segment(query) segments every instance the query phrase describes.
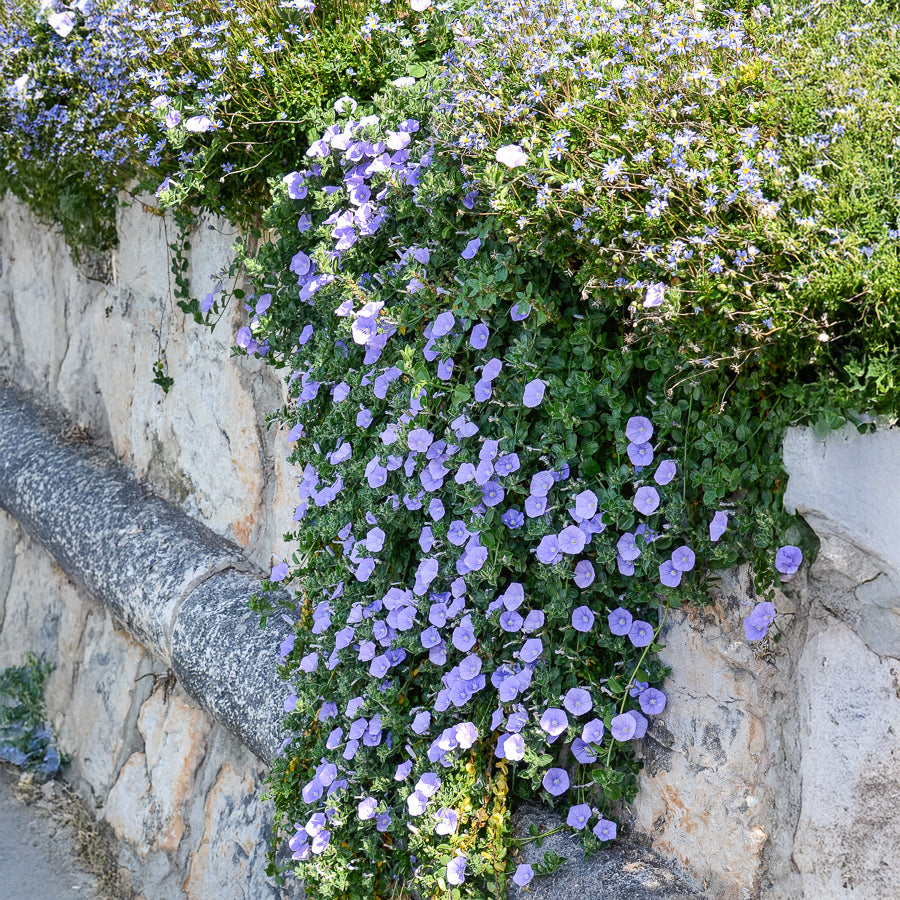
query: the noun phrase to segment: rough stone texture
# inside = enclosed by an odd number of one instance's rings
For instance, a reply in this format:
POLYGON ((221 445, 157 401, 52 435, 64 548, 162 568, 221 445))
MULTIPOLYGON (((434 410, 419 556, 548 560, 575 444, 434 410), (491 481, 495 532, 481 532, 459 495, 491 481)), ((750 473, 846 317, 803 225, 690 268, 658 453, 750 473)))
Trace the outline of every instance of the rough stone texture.
POLYGON ((668 700, 665 713, 654 719, 643 744, 645 767, 635 808, 635 826, 643 833, 652 835, 654 848, 668 858, 675 859, 702 884, 709 883, 723 900, 753 896, 759 891, 760 855, 768 835, 771 809, 765 784, 765 730, 767 666, 758 649, 744 639, 740 620, 751 609, 752 587, 746 569, 728 573, 714 605, 705 608, 689 607, 669 611, 661 660, 673 669, 666 690, 668 700))
POLYGON ((182 685, 263 759, 270 761, 277 751, 284 736, 280 726, 287 689, 275 674, 276 648, 288 630, 277 617, 271 618, 265 631, 259 628, 259 617, 246 607, 247 598, 259 590, 259 581, 235 571, 218 575, 203 584, 188 597, 181 609, 173 638, 175 649, 172 666, 182 685))
MULTIPOLYGON (((234 302, 213 331, 189 321, 177 308, 172 294, 170 244, 178 234, 171 220, 157 214, 154 197, 123 205, 119 215, 120 246, 112 256, 113 283, 92 280, 88 272, 74 264, 60 235, 37 222, 24 205, 7 196, 0 204, 0 374, 47 399, 98 440, 110 446, 140 480, 221 535, 237 542, 259 566, 268 567, 273 552, 285 555, 281 537, 298 499, 289 466, 272 462, 283 458, 284 436, 265 426, 265 416, 285 401, 280 379, 259 361, 230 355, 237 329, 247 321, 242 305, 234 302), (153 381, 153 364, 161 358, 175 383, 167 395, 153 381)), ((228 263, 235 233, 226 223, 209 220, 192 231, 189 276, 195 296, 203 297, 216 283, 210 278, 228 263)))
POLYGON ((900 571, 900 429, 885 429, 862 435, 852 424, 819 439, 812 428, 793 428, 786 433, 784 444, 784 462, 790 477, 785 496, 785 508, 800 513, 817 533, 825 532, 844 536, 900 571))
POLYGON ((898 880, 897 849, 900 845, 900 780, 900 665, 896 658, 879 659, 848 626, 827 615, 817 624, 819 629, 805 647, 798 669, 800 694, 806 700, 800 706, 801 757, 799 773, 802 782, 800 815, 793 848, 793 861, 799 870, 804 897, 843 898, 850 900, 896 896, 898 880))
POLYGON ((195 585, 225 567, 245 565, 241 551, 137 484, 109 452, 63 441, 64 429, 13 389, 0 386, 0 490, 3 506, 46 546, 65 571, 103 601, 134 634, 168 659, 171 654, 171 632, 179 604, 195 585))
POLYGON ((158 659, 117 626, 111 615, 74 584, 41 547, 7 514, 0 510, 0 586, 7 586, 0 598, 0 669, 23 662, 29 649, 41 652, 56 666, 47 684, 48 713, 62 747, 73 757, 65 776, 118 837, 120 863, 131 873, 138 900, 206 900, 211 897, 272 900, 293 895, 270 884, 264 874, 272 810, 259 801, 266 769, 246 746, 197 706, 167 674, 158 659))
MULTIPOLYGON (((571 900, 576 897, 593 900, 682 900, 702 896, 685 880, 672 872, 666 862, 636 841, 624 839, 586 859, 580 840, 567 829, 543 839, 540 848, 534 840, 525 844, 522 853, 515 858, 515 862, 540 863, 548 849, 567 860, 552 876, 535 878, 525 889, 510 883, 509 900, 571 900)), ((514 831, 517 838, 529 840, 529 827, 534 825, 543 833, 563 825, 562 819, 536 804, 524 807, 514 818, 514 831)))

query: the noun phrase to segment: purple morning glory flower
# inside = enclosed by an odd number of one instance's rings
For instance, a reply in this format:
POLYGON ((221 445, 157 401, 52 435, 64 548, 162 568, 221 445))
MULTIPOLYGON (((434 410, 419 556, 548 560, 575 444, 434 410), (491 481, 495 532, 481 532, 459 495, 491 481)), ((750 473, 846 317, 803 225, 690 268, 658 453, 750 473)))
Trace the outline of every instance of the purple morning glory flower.
POLYGON ((598 505, 598 500, 594 492, 590 490, 585 490, 578 494, 575 499, 575 511, 578 517, 582 520, 586 520, 590 519, 595 515, 598 505))
POLYGON ((641 513, 645 515, 649 515, 656 511, 660 503, 660 498, 656 489, 651 486, 643 486, 638 488, 633 499, 633 506, 641 513))
POLYGON ((743 623, 744 630, 747 640, 753 642, 761 640, 765 637, 768 631, 768 626, 759 620, 753 618, 752 614, 746 618, 743 623))
POLYGON ((269 580, 276 583, 282 581, 287 576, 289 569, 288 564, 282 561, 274 566, 271 570, 269 580))
POLYGON ((654 688, 648 688, 639 695, 639 703, 643 712, 648 715, 656 715, 662 713, 666 705, 666 697, 664 693, 654 688))
POLYGON ((617 543, 617 548, 619 556, 624 560, 628 562, 635 560, 642 554, 637 544, 633 533, 624 533, 617 543))
POLYGON ((777 552, 775 562, 775 566, 776 570, 785 575, 792 575, 797 572, 802 562, 803 556, 802 551, 798 547, 791 545, 787 545, 780 548, 777 552))
POLYGON ((523 863, 518 866, 512 878, 513 882, 519 887, 523 887, 530 883, 534 877, 534 871, 531 865, 523 863))
POLYGON ((486 362, 482 368, 482 379, 490 382, 494 380, 501 372, 503 365, 502 361, 498 357, 493 357, 486 362))
POLYGON ((524 600, 524 588, 522 584, 517 582, 512 582, 499 598, 507 610, 513 610, 518 608, 524 600))
POLYGON ((482 487, 482 499, 485 505, 490 508, 497 505, 504 500, 505 492, 503 488, 499 483, 494 481, 489 481, 482 487))
POLYGON ((454 520, 449 527, 447 535, 447 539, 455 546, 460 546, 466 542, 471 535, 462 520, 454 520))
POLYGON ((647 646, 652 642, 654 635, 654 630, 651 624, 641 620, 634 620, 628 634, 631 643, 636 647, 643 647, 647 646))
POLYGON ((524 759, 525 751, 525 742, 519 733, 509 735, 502 741, 502 745, 505 756, 505 758, 511 761, 518 761, 524 759))
POLYGON ((407 443, 410 450, 414 453, 422 453, 428 450, 435 437, 428 431, 422 428, 412 429, 407 438, 407 443))
POLYGON ((411 726, 412 730, 417 734, 423 734, 429 728, 431 721, 431 714, 427 711, 422 711, 417 714, 411 726))
POLYGON ((374 818, 377 804, 376 798, 368 797, 359 803, 358 808, 358 816, 360 820, 368 820, 374 818))
POLYGON ((586 538, 584 532, 576 526, 572 525, 563 529, 557 537, 558 547, 560 551, 570 555, 574 555, 582 551, 586 542, 586 538))
POLYGON ((423 814, 428 804, 428 797, 417 789, 407 797, 407 804, 410 815, 415 817, 423 814))
POLYGON ((676 587, 680 584, 682 577, 682 572, 675 568, 672 560, 665 560, 659 567, 660 582, 664 585, 670 587, 676 587))
POLYGON ((633 618, 630 612, 620 607, 610 613, 608 617, 609 627, 612 634, 619 636, 627 635, 630 631, 633 623, 633 618))
POLYGON ((536 550, 537 559, 544 564, 553 564, 561 559, 561 553, 556 535, 546 535, 541 540, 536 550))
POLYGON ((581 560, 576 565, 574 569, 574 580, 577 586, 581 588, 586 588, 592 584, 595 579, 595 571, 593 566, 589 560, 581 560))
POLYGON ((601 818, 599 822, 593 827, 592 831, 597 838, 602 841, 609 841, 615 839, 617 832, 617 827, 614 822, 601 818))
POLYGON ((648 418, 641 416, 635 416, 630 418, 626 424, 625 430, 625 434, 629 441, 637 444, 646 443, 650 441, 654 432, 652 424, 648 418))
POLYGON ((451 378, 454 368, 454 362, 453 358, 449 358, 438 363, 437 375, 440 380, 447 380, 451 378))
POLYGON ((510 311, 510 315, 512 320, 517 322, 522 321, 530 315, 531 309, 531 305, 525 301, 519 301, 514 304, 510 311))
POLYGON ((476 643, 470 616, 466 616, 454 630, 452 637, 452 642, 456 649, 465 652, 471 649, 476 643))
POLYGON ((544 398, 546 383, 540 379, 534 379, 525 386, 523 397, 523 403, 525 407, 532 408, 539 406, 544 398))
POLYGON ((484 402, 492 397, 493 390, 491 381, 485 379, 481 379, 474 385, 474 395, 477 402, 484 402))
POLYGON ((673 551, 671 558, 672 564, 674 568, 681 572, 687 572, 693 569, 695 562, 695 554, 689 547, 685 545, 673 551))
POLYGON ((504 476, 516 471, 520 468, 519 456, 515 453, 511 453, 503 456, 496 460, 495 465, 495 471, 499 476, 504 476))
POLYGON ((456 829, 458 821, 458 815, 455 810, 442 807, 437 812, 437 822, 435 826, 435 833, 443 835, 451 835, 456 829))
POLYGON ((605 728, 602 719, 595 718, 586 724, 583 729, 581 737, 585 743, 593 743, 597 744, 601 743, 605 728))
POLYGON ((614 717, 611 722, 610 730, 615 740, 622 742, 629 740, 633 737, 637 726, 636 720, 627 713, 623 713, 614 717))
POLYGON ((472 329, 469 342, 472 347, 479 350, 485 348, 488 342, 490 332, 487 326, 481 323, 477 323, 472 329))
POLYGON ((519 653, 519 659, 526 664, 534 661, 539 658, 543 651, 543 644, 541 639, 537 638, 527 639, 519 653))
POLYGON ((499 620, 500 627, 506 632, 511 633, 518 632, 521 628, 524 621, 523 617, 517 612, 513 610, 508 610, 500 615, 499 620))
POLYGON ((452 312, 444 311, 438 315, 433 324, 431 333, 433 338, 443 337, 451 331, 455 323, 455 319, 452 312))
POLYGON ((545 513, 547 506, 547 500, 546 496, 539 496, 531 495, 525 499, 525 513, 531 518, 537 518, 545 513))
POLYGON ((576 830, 582 830, 586 827, 591 815, 591 810, 589 804, 580 804, 570 808, 566 821, 569 826, 576 830))
POLYGON ((464 883, 467 860, 466 856, 456 856, 447 864, 446 880, 448 884, 455 885, 460 885, 464 883))
POLYGON ((629 459, 634 467, 643 467, 649 465, 653 459, 653 449, 651 444, 647 443, 635 443, 631 442, 626 448, 629 459))
POLYGON ((676 465, 672 460, 664 460, 660 462, 654 475, 654 479, 661 487, 670 483, 675 476, 677 470, 676 465))
POLYGON ((592 764, 597 761, 598 756, 596 750, 591 746, 580 738, 575 738, 571 746, 572 753, 579 762, 586 765, 592 764))
POLYGON ((530 494, 534 496, 546 496, 555 483, 552 472, 546 471, 541 471, 532 476, 529 487, 530 494))
POLYGON ((559 796, 569 788, 570 784, 568 773, 563 768, 549 768, 542 781, 543 788, 554 796, 559 796))
POLYGON ((364 408, 359 411, 356 418, 356 425, 360 428, 367 428, 371 423, 373 418, 372 414, 369 410, 364 408))
POLYGON ((585 633, 589 632, 593 627, 595 619, 594 613, 586 606, 580 606, 573 611, 572 618, 572 625, 574 629, 580 632, 585 633))
POLYGON ((556 737, 567 729, 568 725, 568 719, 566 714, 563 710, 556 708, 548 708, 542 716, 539 723, 541 728, 552 737, 556 737))
POLYGON ((640 713, 634 710, 630 710, 625 714, 632 717, 636 723, 635 732, 633 736, 636 739, 640 739, 644 737, 647 731, 649 720, 640 713))
POLYGON ((525 517, 523 513, 519 510, 514 509, 510 509, 501 514, 501 522, 511 530, 514 530, 520 528, 524 525, 525 517))
POLYGON ((428 512, 432 519, 438 521, 443 518, 445 511, 443 502, 440 499, 436 498, 429 503, 428 512))
POLYGON ((526 633, 530 633, 542 627, 545 621, 545 614, 539 610, 532 610, 527 613, 521 630, 526 633))
POLYGON ((571 714, 579 716, 585 714, 593 709, 593 701, 589 692, 582 688, 572 688, 567 693, 564 700, 564 706, 571 714))
POLYGON ((715 513, 712 520, 709 525, 709 530, 710 540, 713 542, 718 542, 727 529, 728 525, 728 514, 720 510, 715 513))
POLYGON ((481 245, 481 240, 478 238, 472 238, 467 244, 461 254, 462 259, 470 260, 476 255, 481 245))
POLYGON ((646 294, 643 303, 644 308, 653 308, 662 305, 664 296, 665 287, 665 283, 651 283, 647 288, 646 294))

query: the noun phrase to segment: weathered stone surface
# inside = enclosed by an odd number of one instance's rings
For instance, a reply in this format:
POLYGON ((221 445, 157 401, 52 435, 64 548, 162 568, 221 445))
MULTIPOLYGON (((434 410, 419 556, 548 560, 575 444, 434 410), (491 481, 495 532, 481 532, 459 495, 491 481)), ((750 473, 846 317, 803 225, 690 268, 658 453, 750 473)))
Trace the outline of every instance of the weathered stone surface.
POLYGON ((259 589, 259 581, 236 572, 226 572, 209 579, 188 597, 181 609, 173 637, 173 667, 183 687, 240 738, 262 759, 269 761, 277 751, 282 740, 281 722, 287 689, 278 679, 275 669, 278 646, 288 630, 275 616, 264 631, 259 628, 259 617, 246 608, 247 599, 259 589))
POLYGON ((805 701, 800 708, 802 806, 793 849, 793 860, 800 872, 804 898, 829 900, 864 900, 896 896, 900 867, 896 854, 900 843, 900 717, 900 664, 894 659, 880 659, 845 624, 825 615, 804 649, 798 668, 800 692, 805 701))
POLYGON ((641 789, 634 806, 636 828, 652 837, 654 849, 677 862, 701 884, 709 884, 720 900, 738 900, 759 894, 763 851, 768 836, 770 808, 765 777, 767 758, 764 720, 769 665, 744 638, 741 621, 752 606, 752 583, 745 569, 726 574, 715 605, 706 608, 688 607, 669 611, 661 660, 673 669, 665 687, 668 700, 664 714, 653 718, 642 748, 646 766, 641 776, 641 789))
POLYGON ((0 386, 0 503, 51 552, 65 572, 106 603, 114 615, 163 658, 169 657, 172 622, 183 597, 202 579, 227 567, 244 563, 239 550, 136 484, 109 453, 87 445, 63 443, 61 425, 13 390, 0 386))
POLYGON ((816 532, 827 531, 843 535, 859 546, 884 560, 894 569, 900 570, 900 429, 883 429, 862 436, 854 426, 847 425, 820 440, 812 428, 790 428, 786 433, 784 441, 784 464, 790 476, 785 496, 785 507, 802 515, 816 532))
POLYGON ((143 810, 139 805, 133 809, 133 815, 142 813, 151 819, 146 830, 154 835, 153 848, 176 852, 184 833, 184 808, 192 793, 196 771, 201 762, 210 728, 208 717, 199 709, 189 704, 177 693, 169 693, 160 685, 142 705, 137 726, 144 740, 146 766, 150 781, 149 807, 143 810))
POLYGON ((136 809, 148 809, 151 802, 151 787, 144 753, 135 752, 130 756, 120 771, 118 778, 107 796, 103 812, 104 819, 109 824, 117 838, 127 843, 142 857, 150 852, 152 836, 146 833, 146 818, 135 814, 136 809))
MULTIPOLYGON (((510 882, 509 900, 572 900, 575 896, 593 900, 684 900, 701 896, 689 882, 675 873, 662 859, 635 841, 621 840, 587 858, 578 837, 566 829, 544 839, 540 848, 533 840, 525 844, 520 857, 516 856, 514 862, 540 863, 546 851, 550 850, 568 860, 551 876, 534 879, 526 888, 520 888, 510 882)), ((528 841, 530 826, 534 825, 542 832, 553 830, 562 824, 561 818, 535 804, 525 806, 514 818, 514 831, 517 838, 528 841)))
POLYGON ((232 897, 236 900, 272 900, 279 893, 265 878, 267 842, 263 839, 267 833, 267 809, 259 801, 259 783, 250 773, 238 771, 226 761, 219 771, 215 783, 207 795, 202 841, 190 859, 190 871, 183 887, 188 897, 232 897))

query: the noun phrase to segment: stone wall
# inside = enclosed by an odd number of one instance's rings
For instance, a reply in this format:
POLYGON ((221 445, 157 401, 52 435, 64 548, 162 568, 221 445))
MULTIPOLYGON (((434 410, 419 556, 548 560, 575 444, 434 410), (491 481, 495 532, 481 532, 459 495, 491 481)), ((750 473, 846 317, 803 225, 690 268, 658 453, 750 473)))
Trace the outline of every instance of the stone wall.
MULTIPOLYGON (((6 198, 0 205, 0 373, 69 417, 68 439, 104 445, 145 485, 237 548, 226 551, 228 575, 186 585, 157 644, 138 601, 84 573, 72 577, 71 559, 38 545, 21 524, 31 513, 0 514, 0 667, 21 662, 29 649, 57 663, 47 696, 63 747, 73 755, 69 776, 121 838, 123 858, 146 898, 275 897, 278 892, 262 875, 268 812, 257 800, 262 778, 266 745, 222 691, 240 678, 240 649, 228 656, 229 626, 219 625, 220 610, 241 603, 253 565, 264 569, 287 552, 280 537, 291 521, 296 494, 283 436, 265 428, 265 414, 283 403, 282 385, 263 365, 229 355, 243 312, 231 308, 213 332, 192 324, 174 306, 169 281, 171 224, 138 202, 121 210, 119 251, 88 269, 73 264, 58 235, 35 222, 24 206, 6 198), (167 395, 151 382, 153 364, 162 354, 175 385, 167 395), (165 679, 171 664, 180 674, 173 690, 165 679), (192 648, 174 660, 174 645, 192 648)), ((595 898, 708 896, 717 900, 867 900, 898 895, 900 785, 900 434, 890 430, 860 437, 852 428, 820 441, 809 430, 795 429, 786 436, 787 499, 822 541, 818 557, 778 593, 781 639, 747 644, 740 622, 755 602, 752 574, 745 568, 723 574, 708 605, 686 606, 668 614, 663 660, 671 669, 666 713, 655 719, 640 749, 646 765, 632 815, 633 832, 670 862, 668 870, 636 850, 564 866, 554 883, 534 888, 534 898, 569 895, 573 889, 595 898), (624 882, 609 878, 611 859, 624 882)), ((206 223, 192 236, 191 277, 196 295, 203 296, 228 255, 233 236, 220 224, 206 223)))
POLYGON ((190 699, 178 684, 167 682, 168 668, 115 622, 108 612, 67 577, 42 546, 29 537, 10 515, 0 513, 0 668, 23 664, 29 650, 55 663, 46 690, 49 715, 63 749, 72 757, 66 776, 117 837, 121 863, 131 875, 136 896, 154 900, 172 900, 179 897, 260 899, 280 896, 264 876, 267 832, 272 811, 259 802, 266 767, 243 743, 190 699))

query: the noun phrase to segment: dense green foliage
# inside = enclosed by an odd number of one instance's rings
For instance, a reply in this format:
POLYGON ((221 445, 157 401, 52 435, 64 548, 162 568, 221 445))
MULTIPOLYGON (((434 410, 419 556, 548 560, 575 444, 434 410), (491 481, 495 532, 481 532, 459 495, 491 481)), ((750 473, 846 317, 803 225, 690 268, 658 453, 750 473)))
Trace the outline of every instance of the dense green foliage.
MULTIPOLYGON (((223 211, 249 229, 227 279, 250 315, 237 346, 283 370, 291 399, 272 419, 290 430, 299 485, 292 559, 275 565, 270 580, 295 589, 287 611, 253 601, 261 615, 288 614, 296 627, 280 654, 290 738, 273 767, 269 791, 277 810, 271 871, 286 839, 301 877, 316 897, 503 897, 509 877, 529 878, 512 860, 509 816, 517 800, 540 791, 594 847, 611 838, 637 787, 636 739, 665 705, 664 670, 655 655, 670 607, 704 600, 710 575, 743 559, 753 566, 760 601, 744 621, 748 640, 776 639, 773 584, 789 579, 815 543, 782 509, 781 434, 791 423, 894 422, 898 411, 900 15, 890 3, 712 4, 484 0, 468 8, 425 0, 312 8, 310 4, 185 3, 138 7, 127 133, 141 152, 107 178, 138 170, 186 223, 192 208, 223 211)), ((231 296, 220 291, 182 305, 199 320, 214 323, 231 296)), ((43 44, 24 60, 58 51, 56 38, 37 20, 43 44)), ((8 180, 36 170, 22 153, 5 166, 8 180)), ((18 99, 22 134, 42 90, 18 99)), ((20 76, 16 54, 0 55, 10 80, 20 76)), ((183 258, 175 257, 176 284, 185 285, 183 258)))

